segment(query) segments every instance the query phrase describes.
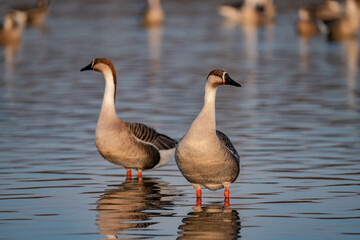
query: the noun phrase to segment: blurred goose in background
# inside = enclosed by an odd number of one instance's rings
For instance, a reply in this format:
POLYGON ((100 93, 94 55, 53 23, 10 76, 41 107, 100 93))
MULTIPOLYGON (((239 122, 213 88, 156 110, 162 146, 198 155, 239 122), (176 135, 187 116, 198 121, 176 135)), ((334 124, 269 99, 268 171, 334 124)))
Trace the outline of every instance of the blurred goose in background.
POLYGON ((230 4, 225 4, 221 5, 218 9, 219 14, 229 20, 232 21, 244 24, 265 24, 272 23, 275 17, 276 12, 273 0, 242 0, 236 3, 230 4))
POLYGON ((13 9, 16 10, 23 11, 27 16, 27 24, 31 26, 31 25, 36 26, 42 26, 44 23, 48 15, 49 9, 49 2, 46 0, 38 0, 37 4, 35 5, 26 5, 14 6, 13 9))
POLYGON ((164 13, 160 0, 148 0, 147 9, 143 17, 143 25, 149 27, 162 25, 165 17, 164 13))
POLYGON ((218 7, 218 13, 223 17, 231 21, 237 22, 241 22, 241 10, 244 6, 245 2, 245 0, 241 0, 241 1, 234 3, 228 4, 224 4, 218 7))
POLYGON ((142 178, 142 170, 150 170, 164 165, 174 156, 175 148, 177 141, 163 134, 158 133, 156 130, 140 123, 131 123, 125 122, 119 119, 116 114, 115 104, 116 90, 116 73, 112 62, 105 58, 95 58, 89 65, 81 69, 81 71, 92 70, 100 72, 104 75, 105 81, 105 90, 103 98, 101 110, 96 129, 96 145, 99 152, 104 158, 112 163, 122 166, 127 169, 127 177, 131 178, 131 169, 136 169, 138 173, 137 177, 142 178))
POLYGON ((312 14, 312 13, 308 8, 304 7, 303 7, 298 10, 298 19, 299 19, 296 25, 296 30, 299 35, 305 37, 310 37, 315 35, 319 33, 319 29, 318 24, 316 19, 312 14))
POLYGON ((355 0, 346 0, 343 7, 343 14, 339 17, 332 19, 328 19, 323 21, 326 26, 327 39, 330 41, 339 41, 356 37, 359 27, 359 15, 358 8, 357 4, 355 0))
MULTIPOLYGON (((360 4, 360 0, 356 0, 357 7, 358 9, 358 13, 360 13, 360 4)), ((359 15, 359 21, 360 19, 360 14, 359 15)))
POLYGON ((184 136, 177 145, 175 153, 176 162, 183 176, 192 184, 196 191, 197 201, 197 205, 201 205, 201 187, 202 185, 211 190, 215 190, 225 188, 224 194, 225 198, 225 204, 227 204, 229 199, 229 188, 231 183, 235 181, 239 174, 240 168, 239 163, 240 157, 230 140, 224 133, 216 130, 215 111, 215 100, 217 87, 223 85, 232 85, 238 87, 242 86, 230 78, 227 72, 217 69, 210 72, 207 78, 205 89, 204 104, 202 109, 184 136))
POLYGON ((4 45, 13 44, 17 44, 20 40, 22 36, 23 30, 25 26, 26 22, 26 14, 20 11, 13 10, 6 14, 2 26, 0 26, 0 44, 4 45))
POLYGON ((327 0, 322 3, 318 4, 313 4, 306 7, 311 13, 312 16, 317 19, 324 21, 336 19, 341 17, 342 9, 341 4, 338 2, 334 0, 327 0))

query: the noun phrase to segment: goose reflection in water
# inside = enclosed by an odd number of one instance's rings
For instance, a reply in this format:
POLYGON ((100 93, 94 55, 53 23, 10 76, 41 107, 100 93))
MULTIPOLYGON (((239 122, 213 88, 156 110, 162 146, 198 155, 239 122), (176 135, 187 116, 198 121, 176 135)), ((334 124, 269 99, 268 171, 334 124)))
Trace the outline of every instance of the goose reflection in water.
POLYGON ((342 59, 344 59, 346 63, 346 84, 347 88, 348 108, 351 109, 357 109, 357 99, 356 101, 357 95, 356 91, 357 87, 358 69, 359 64, 358 57, 359 59, 358 50, 359 48, 357 39, 348 39, 341 42, 341 55, 342 59))
POLYGON ((237 211, 229 208, 216 205, 211 205, 203 207, 193 207, 194 211, 190 212, 182 221, 184 224, 178 227, 180 230, 178 240, 195 239, 215 239, 219 240, 223 239, 225 240, 234 239, 238 239, 240 235, 241 224, 239 215, 237 211))
POLYGON ((174 191, 165 182, 150 178, 144 178, 141 182, 134 180, 128 180, 120 185, 110 185, 100 197, 96 204, 98 213, 97 218, 97 225, 99 230, 99 234, 106 236, 106 238, 112 239, 117 238, 117 235, 123 235, 128 234, 129 231, 135 231, 147 228, 148 226, 158 223, 151 217, 175 214, 168 211, 167 207, 173 204, 172 201, 175 196, 174 191), (143 212, 147 210, 159 210, 156 212, 143 212))

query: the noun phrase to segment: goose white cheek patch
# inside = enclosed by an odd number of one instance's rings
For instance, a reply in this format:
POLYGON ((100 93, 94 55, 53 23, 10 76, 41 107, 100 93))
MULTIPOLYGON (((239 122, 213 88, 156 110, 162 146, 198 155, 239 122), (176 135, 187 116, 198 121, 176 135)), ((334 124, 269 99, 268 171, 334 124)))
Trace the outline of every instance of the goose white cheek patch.
POLYGON ((222 77, 223 83, 224 85, 225 83, 225 75, 228 73, 224 72, 223 73, 222 77))

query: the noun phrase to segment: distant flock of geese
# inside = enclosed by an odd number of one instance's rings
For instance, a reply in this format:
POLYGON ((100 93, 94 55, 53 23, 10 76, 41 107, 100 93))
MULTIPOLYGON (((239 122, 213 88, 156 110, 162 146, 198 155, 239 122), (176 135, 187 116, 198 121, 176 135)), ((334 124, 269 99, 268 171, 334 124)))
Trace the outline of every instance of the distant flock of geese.
MULTIPOLYGON (((356 38, 358 32, 360 20, 360 0, 346 0, 342 2, 331 0, 324 0, 322 3, 303 6, 298 10, 298 20, 296 24, 296 31, 300 37, 311 37, 320 33, 324 34, 329 41, 340 41, 352 38, 356 38)), ((246 25, 263 25, 272 24, 275 18, 276 12, 273 0, 242 0, 236 3, 221 5, 218 9, 219 14, 230 21, 246 25)))
MULTIPOLYGON (((156 130, 141 123, 133 123, 125 122, 117 117, 115 105, 116 89, 117 82, 115 68, 110 60, 103 58, 94 58, 90 64, 81 69, 81 71, 93 70, 103 74, 105 81, 105 89, 95 135, 96 147, 103 158, 126 169, 126 175, 129 180, 132 176, 132 169, 137 170, 138 181, 142 181, 142 171, 149 170, 165 165, 174 155, 178 167, 183 176, 192 184, 196 191, 197 205, 201 205, 202 186, 212 190, 224 188, 225 206, 229 206, 229 187, 238 177, 240 170, 240 157, 229 138, 223 133, 216 130, 215 111, 215 100, 217 88, 223 85, 241 87, 241 85, 232 79, 227 72, 219 69, 212 70, 206 78, 204 100, 203 107, 183 137, 179 140, 157 132, 156 130)), ((344 5, 332 0, 327 0, 322 4, 300 7, 299 12, 299 18, 296 28, 299 35, 309 37, 322 32, 326 34, 329 40, 338 40, 355 37, 359 26, 359 3, 355 0, 345 0, 344 5)), ((273 0, 243 0, 235 4, 221 5, 218 9, 220 15, 232 21, 242 24, 266 25, 273 22, 276 14, 273 0)), ((42 25, 48 14, 48 2, 44 0, 39 0, 36 6, 28 7, 15 7, 5 17, 0 36, 2 44, 20 39, 22 29, 28 25, 42 25)), ((143 24, 148 27, 161 25, 166 17, 159 0, 148 0, 148 8, 143 17, 143 24)))
MULTIPOLYGON (((296 30, 299 35, 305 37, 310 37, 321 33, 325 34, 328 40, 333 41, 339 41, 356 37, 359 28, 360 14, 360 0, 325 0, 319 4, 311 4, 307 6, 302 6, 298 11, 298 20, 296 24, 296 30)), ((0 44, 5 45, 15 43, 20 41, 23 30, 26 26, 41 26, 45 21, 49 11, 49 4, 48 0, 38 0, 37 4, 30 6, 13 6, 4 17, 0 30, 0 44)), ((264 25, 273 23, 276 15, 276 9, 273 0, 240 0, 231 4, 223 4, 218 7, 218 13, 229 21, 246 25, 264 25)), ((160 0, 148 0, 148 7, 143 16, 143 25, 149 27, 162 25, 165 19, 165 15, 160 0)))
POLYGON ((31 26, 38 26, 38 27, 43 25, 47 17, 49 10, 48 0, 40 0, 34 5, 26 5, 16 6, 12 7, 9 11, 5 16, 2 24, 0 27, 0 44, 5 45, 18 44, 21 39, 24 28, 31 26))
POLYGON ((327 0, 321 4, 306 6, 300 8, 298 12, 299 20, 297 24, 297 31, 301 36, 310 37, 321 33, 325 34, 329 41, 339 41, 357 37, 357 33, 359 28, 360 14, 360 0, 347 0, 342 4, 333 0, 327 0))

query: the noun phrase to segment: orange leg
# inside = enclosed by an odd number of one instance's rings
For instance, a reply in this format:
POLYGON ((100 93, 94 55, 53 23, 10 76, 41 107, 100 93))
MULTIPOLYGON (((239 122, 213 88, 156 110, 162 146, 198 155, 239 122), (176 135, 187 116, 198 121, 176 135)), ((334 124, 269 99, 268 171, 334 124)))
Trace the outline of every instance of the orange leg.
POLYGON ((142 170, 138 170, 138 174, 137 175, 139 184, 140 183, 141 183, 143 179, 142 176, 142 170))
POLYGON ((126 175, 127 178, 131 178, 132 172, 131 174, 131 169, 125 169, 127 170, 126 175))
POLYGON ((230 195, 229 189, 225 189, 224 193, 225 199, 229 199, 230 195))
POLYGON ((224 205, 227 209, 230 205, 230 198, 229 200, 230 194, 229 189, 225 189, 224 194, 225 197, 224 201, 224 205))
POLYGON ((138 176, 138 178, 142 178, 142 170, 138 170, 137 178, 138 176))
POLYGON ((200 198, 200 200, 202 196, 202 192, 201 189, 197 189, 196 192, 197 199, 198 198, 200 198))
POLYGON ((230 205, 230 199, 229 198, 225 198, 224 203, 225 210, 226 209, 228 209, 230 205))
POLYGON ((200 206, 201 208, 202 204, 202 199, 201 198, 197 198, 196 202, 196 206, 200 206))

